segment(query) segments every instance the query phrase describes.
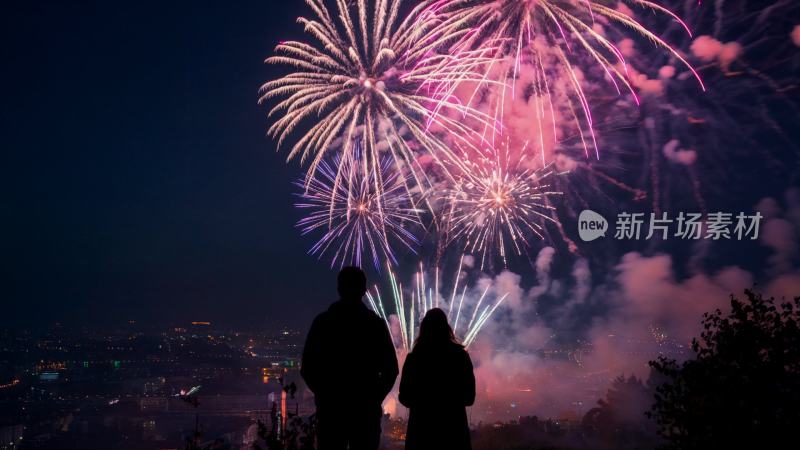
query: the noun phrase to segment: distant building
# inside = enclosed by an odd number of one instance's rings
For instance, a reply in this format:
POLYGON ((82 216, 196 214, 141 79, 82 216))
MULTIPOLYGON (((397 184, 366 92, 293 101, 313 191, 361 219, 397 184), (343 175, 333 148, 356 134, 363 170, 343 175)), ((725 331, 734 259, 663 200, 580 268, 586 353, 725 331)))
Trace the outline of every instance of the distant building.
POLYGON ((23 438, 24 426, 21 424, 0 427, 0 449, 6 450, 7 449, 15 449, 20 445, 23 438))
POLYGON ((146 412, 167 411, 169 406, 169 400, 165 397, 143 397, 139 399, 139 404, 141 412, 146 412))
POLYGON ((40 381, 54 381, 58 380, 59 376, 59 372, 42 372, 39 376, 40 381))
POLYGON ((145 396, 149 396, 161 394, 163 391, 167 380, 163 377, 158 377, 144 383, 143 388, 143 393, 145 396))
POLYGON ((209 334, 211 330, 211 322, 205 321, 192 321, 188 327, 189 333, 193 335, 204 336, 209 334))

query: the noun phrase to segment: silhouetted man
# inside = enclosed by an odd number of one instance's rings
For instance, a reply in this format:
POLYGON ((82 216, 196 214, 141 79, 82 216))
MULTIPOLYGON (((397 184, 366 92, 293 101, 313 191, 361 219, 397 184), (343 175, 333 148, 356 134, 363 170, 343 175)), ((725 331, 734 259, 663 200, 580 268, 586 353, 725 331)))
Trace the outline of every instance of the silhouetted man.
POLYGON ((362 297, 366 292, 367 280, 363 271, 355 267, 346 267, 338 274, 338 290, 340 300, 332 304, 329 309, 316 317, 308 334, 302 358, 301 375, 315 396, 318 424, 317 436, 319 450, 374 450, 378 448, 381 434, 382 402, 393 386, 398 374, 398 365, 392 340, 385 322, 363 304, 362 297))

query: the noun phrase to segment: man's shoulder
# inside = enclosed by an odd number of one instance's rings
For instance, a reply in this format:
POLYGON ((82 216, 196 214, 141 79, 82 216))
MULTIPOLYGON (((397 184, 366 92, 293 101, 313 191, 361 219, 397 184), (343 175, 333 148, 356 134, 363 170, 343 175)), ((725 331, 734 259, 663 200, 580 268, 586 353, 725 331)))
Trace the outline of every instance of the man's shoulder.
POLYGON ((345 303, 341 300, 340 300, 330 305, 328 309, 317 316, 317 319, 326 320, 330 318, 347 317, 355 317, 367 320, 372 320, 383 321, 375 312, 362 302, 351 304, 345 303))
POLYGON ((367 306, 363 304, 359 305, 343 304, 339 301, 333 303, 328 309, 318 314, 313 321, 311 328, 320 332, 324 332, 333 328, 350 327, 371 333, 382 333, 386 326, 385 321, 367 306))
POLYGON ((371 309, 365 306, 364 311, 365 309, 365 315, 369 317, 370 320, 377 321, 381 323, 383 323, 383 321, 377 313, 371 309))
POLYGON ((386 326, 384 320, 375 312, 369 308, 365 306, 365 311, 364 313, 366 322, 368 320, 370 324, 378 328, 383 328, 386 326))
POLYGON ((322 327, 329 323, 331 319, 331 314, 329 310, 326 310, 318 314, 317 314, 312 322, 312 328, 322 327))

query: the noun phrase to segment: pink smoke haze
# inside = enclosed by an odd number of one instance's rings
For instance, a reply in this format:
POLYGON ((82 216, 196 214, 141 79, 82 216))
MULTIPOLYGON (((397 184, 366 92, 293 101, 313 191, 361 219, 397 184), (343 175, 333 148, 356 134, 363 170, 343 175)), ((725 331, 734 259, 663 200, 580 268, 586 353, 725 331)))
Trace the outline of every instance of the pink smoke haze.
MULTIPOLYGON (((796 296, 800 290, 800 272, 794 264, 798 258, 800 219, 800 190, 792 189, 781 199, 765 198, 755 206, 766 217, 758 244, 768 250, 770 267, 765 273, 753 273, 733 265, 710 271, 690 269, 703 266, 703 259, 709 254, 707 246, 699 245, 688 266, 689 275, 679 276, 688 267, 677 267, 672 256, 665 254, 646 255, 635 252, 625 254, 614 267, 613 276, 601 285, 592 285, 592 274, 586 261, 578 258, 568 277, 553 278, 551 271, 556 253, 552 247, 543 248, 535 259, 536 284, 526 290, 521 288, 519 275, 506 271, 491 280, 493 290, 511 293, 504 313, 497 316, 470 349, 475 365, 479 391, 478 402, 471 410, 472 422, 516 419, 521 415, 534 414, 540 417, 579 418, 603 396, 609 383, 619 375, 635 375, 646 380, 649 375, 648 362, 661 354, 680 359, 688 357, 690 340, 700 334, 703 313, 717 309, 728 311, 730 294, 741 295, 742 291, 755 285, 764 293, 778 298, 796 296), (583 307, 598 302, 608 305, 608 314, 595 318, 582 345, 557 344, 557 334, 583 307), (561 303, 555 316, 545 320, 538 312, 538 302, 545 295, 558 298, 561 303)), ((673 153, 680 153, 678 141, 669 144, 673 153)))
MULTIPOLYGON (((551 96, 530 94, 530 87, 536 82, 534 70, 524 63, 515 80, 506 82, 505 86, 499 86, 488 90, 475 83, 462 83, 455 89, 454 94, 462 103, 467 104, 495 118, 496 130, 472 124, 474 129, 479 130, 473 137, 474 147, 484 150, 492 148, 506 150, 507 145, 511 162, 515 162, 524 156, 523 168, 534 170, 552 162, 555 157, 555 150, 558 140, 562 138, 564 133, 563 128, 570 125, 556 108, 551 108, 551 103, 563 102, 563 99, 557 97, 567 86, 552 86, 551 96)), ((502 73, 509 70, 509 65, 514 61, 506 61, 505 64, 496 64, 488 74, 489 78, 500 78, 502 73)), ((556 79, 553 83, 565 83, 565 81, 556 79)), ((580 71, 576 71, 576 76, 582 78, 580 71)))
POLYGON ((727 71, 732 63, 739 58, 742 52, 742 46, 736 42, 723 43, 709 36, 703 35, 695 39, 690 48, 692 54, 703 61, 708 62, 716 61, 723 70, 727 71))
POLYGON ((663 153, 666 158, 672 162, 684 165, 693 165, 697 159, 697 154, 695 150, 679 148, 680 142, 677 140, 673 139, 663 146, 663 153))
POLYGON ((676 72, 675 67, 667 65, 668 66, 664 66, 659 69, 659 77, 663 79, 669 79, 673 77, 674 77, 675 73, 676 72))

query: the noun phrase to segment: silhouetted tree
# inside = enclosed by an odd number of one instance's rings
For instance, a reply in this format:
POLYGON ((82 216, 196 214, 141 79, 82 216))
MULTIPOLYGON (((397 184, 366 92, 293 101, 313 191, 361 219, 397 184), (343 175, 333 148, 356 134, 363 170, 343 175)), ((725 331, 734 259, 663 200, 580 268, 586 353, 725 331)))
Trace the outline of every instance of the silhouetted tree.
POLYGON ((212 442, 206 445, 201 445, 194 443, 192 438, 187 438, 185 450, 216 450, 229 449, 230 445, 222 438, 217 438, 212 442))
POLYGON ((628 449, 641 448, 654 448, 657 443, 656 429, 653 423, 645 414, 653 403, 653 390, 634 376, 627 377, 621 376, 616 378, 609 388, 605 399, 598 400, 598 406, 589 410, 582 419, 581 428, 587 440, 592 444, 590 448, 628 449))
POLYGON ((314 450, 316 438, 316 416, 312 415, 307 418, 304 418, 298 414, 290 413, 287 421, 286 434, 284 438, 284 448, 287 450, 314 450))
POLYGON ((287 425, 282 435, 280 435, 274 430, 270 430, 262 421, 258 421, 258 434, 260 442, 253 443, 252 450, 314 450, 316 438, 316 419, 315 414, 305 418, 295 413, 288 413, 287 418, 287 425))
MULTIPOLYGON (((271 430, 262 420, 257 420, 257 434, 260 440, 260 442, 253 443, 252 450, 282 450, 283 446, 277 432, 277 426, 273 426, 271 430)), ((271 416, 276 417, 275 412, 271 416)))
POLYGON ((799 297, 776 306, 774 298, 764 299, 761 294, 746 289, 743 301, 731 295, 731 312, 726 315, 719 310, 704 315, 702 336, 692 341, 693 358, 682 363, 662 357, 649 364, 669 381, 657 387, 654 405, 649 413, 657 422, 660 434, 668 441, 667 448, 693 449, 698 448, 784 448, 796 439, 795 429, 800 420, 800 330, 798 326, 799 297))
MULTIPOLYGON (((257 423, 257 433, 260 441, 253 444, 252 450, 314 450, 316 439, 316 414, 305 418, 299 414, 299 403, 295 402, 295 412, 286 411, 286 418, 285 429, 279 431, 281 419, 277 407, 277 403, 273 402, 270 414, 271 428, 260 420, 257 423)), ((297 385, 293 382, 284 386, 284 380, 281 376, 278 381, 291 400, 295 400, 297 385)))

